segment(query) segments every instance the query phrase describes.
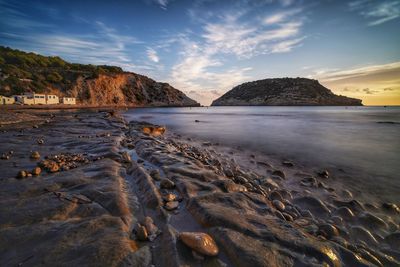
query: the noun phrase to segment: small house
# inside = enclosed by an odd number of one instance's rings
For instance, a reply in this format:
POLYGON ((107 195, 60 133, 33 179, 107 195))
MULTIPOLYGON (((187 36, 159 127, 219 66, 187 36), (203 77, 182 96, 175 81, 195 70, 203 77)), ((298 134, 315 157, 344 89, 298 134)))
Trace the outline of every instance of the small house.
POLYGON ((0 105, 3 105, 14 104, 15 102, 14 98, 10 97, 2 96, 0 94, 0 105))
POLYGON ((61 103, 67 105, 75 105, 76 103, 76 98, 72 97, 62 97, 61 99, 61 103))
POLYGON ((18 102, 19 102, 22 104, 32 105, 42 104, 46 104, 46 95, 44 94, 28 93, 24 93, 26 94, 21 95, 18 102))
POLYGON ((17 95, 13 96, 15 102, 20 104, 29 105, 34 105, 35 103, 34 95, 29 93, 30 94, 17 95))
POLYGON ((61 103, 59 101, 59 97, 56 95, 46 95, 46 104, 57 104, 61 103))

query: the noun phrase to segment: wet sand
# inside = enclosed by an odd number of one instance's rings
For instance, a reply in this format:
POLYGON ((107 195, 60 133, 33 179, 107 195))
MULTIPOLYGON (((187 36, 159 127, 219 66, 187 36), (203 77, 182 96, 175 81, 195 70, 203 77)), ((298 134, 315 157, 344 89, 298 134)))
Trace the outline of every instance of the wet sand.
POLYGON ((211 142, 189 139, 144 122, 128 122, 115 112, 93 110, 11 111, 1 114, 0 144, 0 266, 11 266, 185 266, 400 266, 400 212, 396 204, 361 201, 334 179, 335 174, 326 173, 317 166, 313 169, 306 169, 295 162, 282 161, 241 149, 226 147, 211 142), (217 256, 210 256, 216 249, 208 243, 193 244, 185 240, 183 232, 207 233, 216 243, 218 250, 217 256), (37 166, 42 171, 37 175, 37 166))

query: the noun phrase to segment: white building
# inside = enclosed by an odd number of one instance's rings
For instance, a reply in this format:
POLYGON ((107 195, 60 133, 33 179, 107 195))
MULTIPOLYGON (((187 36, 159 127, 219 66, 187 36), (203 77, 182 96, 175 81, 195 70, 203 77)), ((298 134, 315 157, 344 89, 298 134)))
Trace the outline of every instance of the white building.
POLYGON ((0 105, 14 104, 15 103, 15 99, 13 97, 9 97, 3 96, 0 95, 0 105))
POLYGON ((71 105, 75 105, 76 103, 76 98, 72 97, 63 97, 61 98, 61 102, 62 104, 71 105))
POLYGON ((25 96, 29 103, 23 103, 26 104, 31 104, 30 101, 28 100, 33 99, 33 103, 32 104, 40 104, 45 105, 46 103, 46 95, 44 94, 28 93, 26 93, 22 96, 25 96))
MULTIPOLYGON (((4 97, 0 99, 1 103, 0 104, 4 104, 1 102, 6 101, 8 105, 9 104, 17 103, 27 105, 47 105, 60 104, 60 98, 56 95, 37 94, 35 93, 25 93, 22 95, 14 95, 13 97, 6 100, 3 100, 4 97)), ((62 104, 71 105, 75 105, 76 103, 76 98, 72 97, 63 97, 61 98, 61 102, 62 104)))
POLYGON ((46 95, 46 104, 58 104, 60 103, 59 98, 57 95, 46 95))
POLYGON ((31 105, 35 104, 35 100, 33 95, 31 94, 25 94, 21 95, 17 95, 13 96, 16 103, 27 105, 31 105))

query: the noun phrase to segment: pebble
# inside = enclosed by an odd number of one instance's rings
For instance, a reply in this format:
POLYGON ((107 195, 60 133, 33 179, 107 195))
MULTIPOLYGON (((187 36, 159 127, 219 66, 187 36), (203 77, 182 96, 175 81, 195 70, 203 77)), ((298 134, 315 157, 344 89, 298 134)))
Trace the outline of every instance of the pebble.
POLYGON ((295 204, 303 209, 309 209, 312 214, 320 216, 326 216, 330 215, 330 211, 326 205, 318 198, 317 198, 310 196, 302 196, 304 197, 299 197, 294 199, 293 202, 295 204))
POLYGON ((283 198, 281 194, 279 192, 275 191, 271 192, 269 196, 270 200, 277 200, 283 202, 283 198))
POLYGON ((332 216, 331 218, 332 222, 333 222, 338 225, 343 225, 343 221, 344 222, 342 217, 338 216, 332 216))
POLYGON ((306 177, 301 180, 301 184, 302 186, 311 187, 317 187, 318 183, 316 179, 313 177, 306 177))
POLYGON ((384 203, 383 202, 382 207, 385 209, 391 212, 393 212, 400 213, 400 209, 399 208, 396 204, 392 203, 384 203))
POLYGON ((229 169, 225 169, 224 172, 227 177, 233 177, 234 176, 232 171, 229 169))
POLYGON ((276 217, 277 217, 282 220, 286 220, 286 219, 280 211, 276 210, 274 213, 276 217))
POLYGON ((159 171, 155 169, 153 169, 150 173, 150 175, 154 180, 159 181, 161 180, 161 177, 159 171))
POLYGON ((285 199, 289 199, 289 200, 293 199, 292 194, 288 191, 284 189, 279 190, 276 192, 279 192, 281 196, 285 198, 285 199))
POLYGON ((10 156, 6 154, 2 154, 2 156, 0 157, 2 160, 6 160, 10 159, 10 156))
POLYGON ((179 238, 184 244, 191 248, 195 251, 203 255, 210 256, 214 256, 218 255, 219 251, 217 244, 215 242, 212 237, 205 233, 195 232, 184 232, 180 233, 179 238))
POLYGON ((387 229, 388 227, 388 226, 385 221, 378 217, 368 212, 363 212, 358 218, 361 223, 362 224, 366 227, 372 229, 382 228, 387 229))
POLYGON ((177 209, 179 206, 179 202, 177 201, 169 201, 171 202, 167 202, 164 206, 164 207, 166 210, 171 211, 177 209))
POLYGON ((327 170, 323 170, 318 173, 318 174, 320 177, 327 178, 329 177, 329 172, 327 170))
POLYGON ((58 172, 60 168, 58 164, 56 162, 52 161, 50 161, 46 166, 46 170, 51 173, 53 173, 58 172))
POLYGON ((292 162, 288 161, 284 161, 283 160, 282 165, 289 167, 293 167, 294 165, 292 162))
POLYGON ((39 152, 38 151, 34 151, 34 153, 33 151, 30 157, 31 159, 35 159, 36 160, 41 158, 39 157, 41 157, 39 152))
POLYGON ((160 183, 160 187, 163 189, 171 189, 175 188, 175 183, 172 181, 166 178, 167 179, 162 179, 160 183))
POLYGON ((272 202, 275 208, 279 210, 279 211, 283 211, 285 210, 285 206, 281 201, 277 200, 273 200, 273 202, 272 202))
POLYGON ((125 151, 121 154, 123 162, 128 163, 130 163, 132 161, 131 157, 127 151, 125 151))
POLYGON ((163 197, 164 201, 168 202, 175 201, 176 199, 176 195, 171 193, 170 193, 163 195, 163 197))
POLYGON ((17 175, 17 178, 20 179, 25 178, 27 176, 27 172, 22 170, 23 171, 19 171, 17 175))
POLYGON ((302 227, 308 226, 310 223, 309 221, 303 218, 304 219, 299 219, 295 221, 296 224, 302 227))
POLYGON ((40 175, 41 171, 41 168, 39 167, 35 167, 32 171, 32 175, 36 176, 40 175))
POLYGON ((278 184, 270 178, 268 178, 264 179, 266 178, 260 180, 261 184, 271 189, 274 189, 279 188, 278 184))
POLYGON ((344 190, 343 189, 342 194, 344 198, 352 199, 353 198, 353 194, 348 190, 344 190))
POLYGON ((353 212, 361 212, 365 210, 365 209, 362 203, 356 200, 344 201, 337 200, 333 200, 333 203, 337 206, 342 206, 350 208, 353 212))
POLYGON ((352 220, 354 217, 354 213, 347 207, 340 207, 336 209, 334 213, 336 215, 338 215, 343 218, 347 220, 352 220))
POLYGON ((308 210, 302 210, 301 213, 302 216, 308 218, 313 218, 313 217, 312 213, 308 210))
POLYGON ((144 241, 148 240, 148 235, 147 231, 145 227, 139 224, 138 225, 136 231, 137 231, 136 236, 137 234, 137 239, 140 241, 144 241))
POLYGON ((237 176, 236 178, 235 176, 235 181, 241 184, 245 184, 249 182, 248 181, 245 177, 241 176, 237 176))
POLYGON ((356 240, 358 239, 365 242, 370 245, 377 245, 378 243, 376 239, 371 233, 371 232, 367 230, 363 227, 359 226, 353 226, 351 229, 354 235, 356 240))
POLYGON ((282 214, 284 217, 286 221, 290 221, 290 222, 294 220, 292 215, 288 214, 290 213, 282 212, 282 214))
POLYGON ((335 236, 338 236, 339 234, 339 232, 335 225, 329 224, 321 224, 323 225, 319 225, 318 232, 319 230, 319 234, 323 235, 325 238, 330 239, 335 236))
POLYGON ((145 227, 149 236, 149 240, 151 235, 152 237, 158 233, 158 228, 154 223, 152 218, 148 216, 146 216, 143 221, 143 224, 145 227))
POLYGON ((262 165, 268 168, 272 168, 273 166, 270 164, 266 162, 259 161, 255 162, 260 165, 262 165))

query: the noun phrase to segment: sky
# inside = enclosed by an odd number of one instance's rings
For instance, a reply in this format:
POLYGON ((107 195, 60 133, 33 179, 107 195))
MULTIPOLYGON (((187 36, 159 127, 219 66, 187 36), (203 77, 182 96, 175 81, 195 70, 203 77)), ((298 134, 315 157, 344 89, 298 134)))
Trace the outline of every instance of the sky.
POLYGON ((354 0, 346 1, 334 0, 312 1, 280 0, 117 0, 110 1, 94 0, 0 0, 0 45, 47 55, 57 55, 71 62, 116 65, 126 70, 146 75, 158 81, 167 82, 202 104, 207 105, 233 87, 244 82, 268 78, 285 77, 304 77, 316 79, 335 93, 352 97, 361 98, 366 105, 400 105, 400 0, 354 0))

